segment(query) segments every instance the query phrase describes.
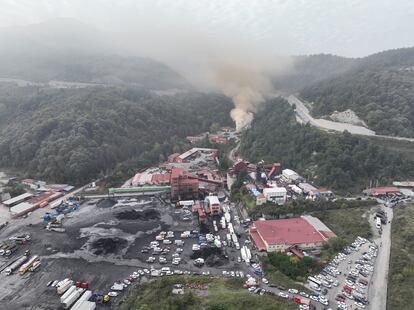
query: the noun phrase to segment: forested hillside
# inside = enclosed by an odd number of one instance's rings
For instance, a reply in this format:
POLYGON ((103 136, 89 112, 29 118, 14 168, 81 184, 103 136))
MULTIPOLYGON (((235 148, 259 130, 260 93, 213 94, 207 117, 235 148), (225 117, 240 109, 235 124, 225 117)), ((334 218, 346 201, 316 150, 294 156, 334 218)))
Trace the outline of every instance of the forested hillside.
POLYGON ((157 90, 162 90, 174 88, 186 89, 190 87, 187 81, 176 72, 166 65, 153 59, 138 57, 128 57, 124 55, 135 55, 126 52, 114 41, 106 36, 106 33, 91 26, 70 18, 60 18, 37 24, 18 27, 0 28, 0 78, 12 78, 40 82, 47 82, 51 80, 58 80, 72 82, 80 82, 114 84, 129 84, 157 90))
POLYGON ((366 122, 369 128, 380 134, 410 137, 414 137, 414 47, 383 52, 358 60, 351 69, 342 74, 335 77, 323 80, 305 88, 301 92, 301 97, 313 103, 312 114, 319 117, 329 115, 336 110, 341 111, 351 109, 366 122))
POLYGON ((38 82, 48 82, 52 80, 71 82, 80 82, 119 85, 127 84, 155 90, 176 89, 190 89, 190 86, 184 78, 167 66, 154 60, 140 57, 128 57, 101 55, 71 54, 61 53, 50 55, 50 54, 34 56, 29 54, 29 56, 18 53, 14 55, 0 56, 0 78, 14 78, 38 82))
POLYGON ((284 74, 272 78, 273 86, 277 89, 296 91, 313 84, 318 81, 326 79, 343 73, 350 69, 356 61, 356 59, 348 58, 327 54, 316 54, 318 55, 298 56, 292 57, 293 63, 292 68, 284 74))
POLYGON ((315 128, 298 124, 292 109, 284 99, 275 99, 266 103, 263 108, 255 117, 250 130, 246 131, 243 136, 240 151, 244 156, 253 161, 264 160, 268 162, 280 162, 284 167, 296 169, 300 173, 317 184, 340 190, 359 190, 368 185, 370 180, 376 180, 385 185, 395 178, 402 179, 414 177, 414 159, 408 154, 389 149, 363 137, 353 136, 349 133, 337 134, 326 133, 315 128))
POLYGON ((59 89, 60 90, 3 86, 0 91, 0 166, 23 168, 27 175, 45 178, 52 181, 78 184, 112 168, 118 163, 128 159, 132 166, 137 167, 164 159, 171 151, 180 151, 180 137, 191 134, 195 134, 208 129, 211 123, 232 124, 228 114, 232 106, 231 100, 221 95, 196 93, 190 93, 171 96, 158 96, 143 90, 112 88, 59 89))

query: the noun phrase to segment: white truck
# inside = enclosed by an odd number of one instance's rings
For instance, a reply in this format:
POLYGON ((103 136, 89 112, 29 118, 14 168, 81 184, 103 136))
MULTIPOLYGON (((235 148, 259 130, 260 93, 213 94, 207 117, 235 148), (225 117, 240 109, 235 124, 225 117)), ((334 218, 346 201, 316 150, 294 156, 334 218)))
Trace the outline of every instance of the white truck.
POLYGON ((85 301, 87 301, 91 298, 92 294, 92 291, 88 290, 86 291, 85 291, 75 304, 73 306, 71 309, 72 310, 78 310, 83 308, 80 308, 82 303, 85 301))
POLYGON ((61 303, 64 309, 69 309, 81 295, 84 291, 85 290, 81 288, 77 288, 76 290, 71 293, 73 294, 71 294, 61 303))
POLYGON ((64 279, 64 280, 58 283, 56 287, 57 291, 58 294, 61 295, 67 291, 73 284, 74 282, 72 280, 68 279, 64 279))
POLYGON ((74 292, 77 288, 75 285, 73 285, 60 297, 60 301, 61 303, 74 292))
POLYGON ((96 306, 96 303, 95 302, 87 301, 82 301, 79 306, 76 310, 95 310, 96 306))

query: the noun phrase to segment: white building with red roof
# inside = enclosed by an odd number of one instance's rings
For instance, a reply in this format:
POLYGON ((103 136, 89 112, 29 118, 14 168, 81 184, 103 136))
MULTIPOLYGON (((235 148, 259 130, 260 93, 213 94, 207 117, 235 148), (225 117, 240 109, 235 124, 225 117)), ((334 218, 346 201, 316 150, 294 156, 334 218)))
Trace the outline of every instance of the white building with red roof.
POLYGON ((317 249, 321 248, 326 241, 332 237, 336 236, 332 231, 317 218, 310 216, 303 216, 294 218, 274 220, 264 220, 254 221, 252 225, 249 228, 249 233, 257 248, 262 251, 273 252, 283 252, 294 246, 296 246, 302 250, 317 249))

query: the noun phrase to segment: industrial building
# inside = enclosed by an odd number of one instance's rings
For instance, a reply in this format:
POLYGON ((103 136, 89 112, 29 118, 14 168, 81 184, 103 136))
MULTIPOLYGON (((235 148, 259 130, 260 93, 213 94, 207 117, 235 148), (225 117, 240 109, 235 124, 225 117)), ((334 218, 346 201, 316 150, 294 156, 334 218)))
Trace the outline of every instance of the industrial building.
POLYGON ((364 191, 366 194, 374 196, 382 196, 392 194, 398 194, 400 193, 400 189, 396 187, 390 186, 386 187, 375 187, 364 191))
POLYGON ((286 188, 282 187, 268 187, 270 188, 265 188, 263 189, 263 193, 267 201, 281 205, 285 203, 287 199, 287 192, 286 188))
POLYGON ((25 193, 20 195, 2 202, 2 204, 9 208, 14 206, 25 201, 29 199, 33 196, 31 193, 25 193))
POLYGON ((62 196, 62 193, 58 192, 46 192, 31 198, 30 200, 22 202, 10 208, 10 211, 13 217, 18 217, 24 215, 37 209, 48 205, 48 203, 62 196))
POLYGON ((285 169, 283 170, 282 171, 282 175, 285 180, 289 182, 293 182, 298 181, 303 179, 299 174, 294 171, 290 169, 285 169))
POLYGON ((335 236, 335 234, 318 219, 311 216, 301 216, 296 218, 273 220, 263 220, 255 221, 249 228, 250 237, 260 251, 275 252, 285 252, 294 246, 302 250, 320 249, 326 241, 335 236))
POLYGON ((197 178, 192 178, 186 173, 185 173, 184 169, 173 167, 171 171, 170 179, 171 189, 171 199, 175 201, 176 200, 197 199, 199 192, 199 182, 197 178))

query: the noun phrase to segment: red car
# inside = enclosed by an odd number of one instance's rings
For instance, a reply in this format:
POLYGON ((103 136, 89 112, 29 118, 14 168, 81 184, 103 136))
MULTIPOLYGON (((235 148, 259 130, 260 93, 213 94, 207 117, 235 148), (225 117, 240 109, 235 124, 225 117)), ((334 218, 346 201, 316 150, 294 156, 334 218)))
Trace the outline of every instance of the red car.
POLYGON ((335 299, 338 301, 344 302, 345 301, 345 297, 341 295, 337 295, 335 299))

